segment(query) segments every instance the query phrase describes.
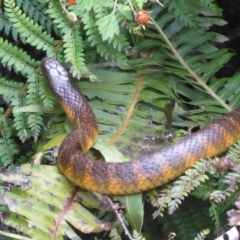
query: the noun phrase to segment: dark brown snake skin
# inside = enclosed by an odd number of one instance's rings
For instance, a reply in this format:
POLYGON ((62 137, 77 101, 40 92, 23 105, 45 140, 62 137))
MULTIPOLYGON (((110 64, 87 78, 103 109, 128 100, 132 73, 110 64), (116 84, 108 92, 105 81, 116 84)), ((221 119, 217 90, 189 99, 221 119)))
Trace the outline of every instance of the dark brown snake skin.
POLYGON ((131 194, 144 191, 155 188, 168 182, 174 179, 182 174, 196 162, 200 159, 210 158, 219 155, 225 151, 240 138, 240 108, 237 109, 212 122, 204 128, 179 142, 170 146, 133 161, 117 163, 109 163, 97 161, 93 161, 87 157, 84 153, 91 147, 98 135, 97 121, 92 110, 79 90, 72 81, 68 72, 55 59, 47 58, 42 59, 42 71, 50 86, 58 97, 59 101, 69 118, 77 128, 70 133, 64 140, 61 145, 59 150, 58 163, 60 169, 68 179, 84 189, 105 194, 118 195, 122 195, 131 194), (79 140, 81 143, 83 151, 81 151, 79 140), (78 131, 80 125, 80 133, 78 131))

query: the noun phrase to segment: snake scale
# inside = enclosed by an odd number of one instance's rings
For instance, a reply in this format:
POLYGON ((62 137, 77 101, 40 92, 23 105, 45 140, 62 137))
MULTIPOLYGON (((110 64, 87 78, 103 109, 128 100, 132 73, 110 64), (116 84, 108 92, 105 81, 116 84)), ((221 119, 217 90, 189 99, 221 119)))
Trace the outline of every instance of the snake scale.
POLYGON ((96 118, 91 108, 77 86, 73 82, 69 73, 61 64, 54 59, 50 58, 43 58, 41 65, 42 71, 45 77, 71 122, 75 125, 75 129, 64 139, 60 147, 58 157, 58 165, 63 174, 74 183, 84 189, 95 192, 112 195, 122 195, 131 194, 144 191, 155 188, 169 182, 182 174, 196 162, 200 159, 210 158, 218 155, 224 152, 240 138, 240 107, 231 112, 213 121, 208 125, 177 143, 143 156, 138 159, 128 162, 111 163, 98 161, 93 161, 85 154, 95 141, 98 135, 98 126, 96 118), (78 125, 80 125, 81 134, 80 135, 78 125))

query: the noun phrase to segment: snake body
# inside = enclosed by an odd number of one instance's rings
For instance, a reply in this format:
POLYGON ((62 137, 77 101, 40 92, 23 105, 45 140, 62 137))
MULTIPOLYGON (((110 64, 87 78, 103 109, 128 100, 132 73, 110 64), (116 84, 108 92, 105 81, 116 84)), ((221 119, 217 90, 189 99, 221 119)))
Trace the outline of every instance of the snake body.
POLYGON ((59 149, 58 162, 58 166, 65 176, 74 183, 82 188, 90 191, 113 195, 122 195, 131 194, 144 191, 158 187, 174 179, 182 174, 196 162, 201 159, 211 158, 224 152, 240 138, 240 107, 229 113, 213 121, 208 125, 177 143, 143 156, 138 159, 128 162, 110 163, 90 160, 84 153, 91 147, 98 135, 97 121, 92 110, 78 88, 73 82, 67 70, 59 63, 54 59, 48 58, 44 58, 41 65, 43 73, 53 91, 58 97, 60 103, 71 121, 76 127, 63 141, 59 149))

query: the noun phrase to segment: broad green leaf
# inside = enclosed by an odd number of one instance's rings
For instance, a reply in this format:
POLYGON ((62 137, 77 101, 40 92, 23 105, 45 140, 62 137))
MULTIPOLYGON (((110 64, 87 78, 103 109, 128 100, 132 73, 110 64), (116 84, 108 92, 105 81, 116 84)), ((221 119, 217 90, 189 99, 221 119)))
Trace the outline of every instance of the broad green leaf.
POLYGON ((143 222, 144 213, 143 209, 142 194, 134 194, 132 195, 115 197, 115 199, 117 199, 122 203, 123 203, 126 209, 126 217, 132 228, 139 232, 141 232, 141 230, 143 222))
POLYGON ((101 207, 101 202, 96 203, 98 199, 104 201, 96 195, 91 197, 93 205, 89 204, 90 195, 84 192, 82 196, 80 191, 71 183, 62 175, 61 175, 56 167, 40 165, 27 164, 18 169, 18 173, 12 173, 6 170, 2 169, 0 173, 0 179, 3 181, 16 184, 15 185, 21 185, 21 188, 16 186, 4 191, 0 197, 0 201, 8 206, 10 213, 6 212, 4 220, 5 225, 13 221, 15 214, 18 214, 25 217, 30 225, 21 224, 22 228, 19 230, 28 234, 36 239, 41 239, 44 235, 46 239, 51 239, 54 235, 58 236, 58 239, 63 239, 63 235, 70 237, 79 238, 68 223, 85 233, 98 232, 110 229, 116 225, 113 221, 113 223, 98 219, 84 207, 78 203, 79 199, 83 203, 87 202, 89 207, 101 207), (31 228, 38 229, 35 231, 31 231, 31 228))

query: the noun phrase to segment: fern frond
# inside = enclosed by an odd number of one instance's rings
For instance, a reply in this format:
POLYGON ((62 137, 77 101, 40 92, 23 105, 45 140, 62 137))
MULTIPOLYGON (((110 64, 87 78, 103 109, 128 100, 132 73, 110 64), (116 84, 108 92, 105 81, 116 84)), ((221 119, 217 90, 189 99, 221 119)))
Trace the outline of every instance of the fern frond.
POLYGON ((175 17, 180 20, 183 21, 184 25, 191 27, 196 28, 198 25, 193 14, 188 7, 188 4, 185 4, 187 3, 181 0, 179 1, 173 0, 175 1, 171 1, 169 5, 169 10, 172 11, 174 10, 175 17))
POLYGON ((215 0, 201 0, 199 1, 203 4, 202 5, 210 9, 210 11, 211 9, 214 14, 215 12, 215 15, 220 16, 222 11, 222 9, 217 5, 215 0))
MULTIPOLYGON (((112 1, 91 1, 90 3, 85 1, 81 1, 78 5, 77 9, 81 19, 83 21, 87 36, 87 41, 85 41, 85 45, 90 44, 91 47, 97 47, 97 50, 100 55, 101 56, 109 60, 114 59, 118 64, 126 66, 127 64, 127 60, 126 56, 122 52, 123 48, 128 48, 129 44, 126 39, 123 29, 120 26, 127 19, 129 20, 131 12, 129 7, 124 8, 119 4, 117 2, 113 3, 112 1), (88 6, 84 7, 86 2, 88 6), (84 9, 88 9, 87 11, 84 9)), ((75 10, 71 6, 70 9, 75 10)))
POLYGON ((22 75, 25 76, 34 74, 34 70, 36 66, 40 63, 30 58, 30 56, 24 51, 14 46, 6 40, 4 41, 1 37, 0 39, 0 56, 1 62, 5 67, 6 65, 10 71, 13 68, 16 73, 21 72, 22 75))
POLYGON ((113 11, 111 5, 110 8, 111 12, 110 10, 104 8, 101 4, 98 4, 95 9, 96 16, 95 17, 95 24, 98 29, 98 33, 100 33, 102 41, 106 41, 109 44, 114 43, 112 46, 120 51, 121 51, 121 47, 124 46, 129 45, 126 40, 125 34, 123 34, 122 30, 120 27, 120 23, 122 24, 123 21, 128 18, 128 13, 130 12, 130 8, 125 8, 121 13, 119 10, 117 3, 115 3, 114 6, 113 11))
MULTIPOLYGON (((105 41, 103 41, 101 35, 100 35, 96 26, 95 23, 96 20, 94 14, 90 12, 91 13, 85 13, 83 14, 81 19, 84 23, 84 29, 86 30, 87 38, 87 39, 91 46, 92 47, 96 46, 97 47, 97 51, 100 55, 106 59, 115 59, 120 65, 125 66, 127 65, 128 61, 125 55, 121 52, 114 48, 112 44, 109 44, 105 41)), ((125 43, 119 43, 120 37, 117 44, 116 45, 114 39, 113 42, 116 47, 123 45, 121 44, 125 45, 125 43)))
POLYGON ((196 237, 196 233, 202 231, 202 230, 207 228, 212 230, 213 225, 210 221, 209 222, 210 218, 207 214, 202 214, 208 211, 208 204, 199 200, 189 198, 191 199, 186 199, 186 200, 174 214, 168 217, 166 222, 165 220, 164 223, 163 228, 164 232, 166 232, 173 231, 176 235, 178 239, 188 240, 192 240, 196 237), (193 207, 196 206, 197 204, 197 207, 193 207))
POLYGON ((217 203, 221 202, 229 196, 230 196, 235 192, 239 192, 240 171, 240 163, 238 159, 239 159, 240 155, 240 141, 239 141, 233 145, 229 150, 229 154, 234 166, 231 170, 230 172, 226 173, 226 174, 221 180, 221 189, 216 191, 212 192, 210 196, 211 200, 217 203))
POLYGON ((72 69, 71 69, 73 77, 75 77, 82 74, 87 74, 89 71, 85 65, 85 61, 83 51, 83 46, 84 46, 80 32, 79 27, 75 26, 73 29, 69 29, 69 31, 65 33, 63 37, 64 43, 63 48, 64 46, 64 56, 67 62, 71 62, 73 65, 72 69))
POLYGON ((43 118, 41 114, 35 113, 31 113, 30 115, 29 113, 28 119, 28 123, 32 133, 33 138, 34 136, 34 138, 35 143, 41 131, 43 120, 43 118))
POLYGON ((137 231, 134 230, 133 233, 133 240, 145 240, 145 239, 142 235, 142 234, 137 232, 137 231))
POLYGON ((219 229, 221 225, 220 218, 220 213, 218 212, 218 208, 216 204, 214 203, 212 203, 209 209, 209 212, 210 216, 212 219, 215 225, 215 229, 219 229))
MULTIPOLYGON (((16 72, 21 72, 22 75, 34 77, 35 75, 34 70, 38 63, 33 60, 22 50, 15 47, 6 40, 0 39, 0 58, 2 58, 2 63, 10 69, 13 67, 16 72)), ((28 115, 24 114, 17 114, 14 120, 14 126, 18 131, 18 135, 23 142, 29 137, 29 133, 27 124, 25 118, 28 115)), ((11 98, 11 102, 15 110, 19 105, 21 101, 18 96, 14 96, 17 98, 11 98)), ((38 127, 31 125, 32 132, 36 135, 40 132, 39 126, 41 124, 38 120, 38 127)), ((30 84, 29 87, 31 93, 36 93, 36 88, 30 84)), ((32 94, 28 94, 27 97, 29 101, 28 104, 33 104, 34 101, 30 101, 32 94)), ((8 86, 13 86, 18 84, 9 82, 4 84, 8 86)), ((36 94, 32 98, 38 98, 36 94)), ((3 94, 6 94, 10 91, 7 91, 3 94)), ((4 86, 2 90, 5 90, 4 86)), ((35 100, 34 104, 37 104, 35 100)), ((29 122, 32 123, 32 121, 29 122)))
POLYGON ((97 23, 99 33, 102 35, 102 40, 104 41, 110 39, 108 40, 112 40, 115 35, 116 38, 119 34, 119 27, 115 14, 112 12, 107 15, 105 14, 107 13, 102 12, 102 14, 97 13, 97 20, 96 25, 97 23))
MULTIPOLYGON (((35 79, 35 75, 34 71, 37 66, 38 62, 36 62, 29 57, 25 52, 9 43, 0 38, 0 56, 2 64, 8 66, 9 70, 13 67, 16 72, 21 72, 22 75, 29 76, 29 80, 30 84, 28 86, 27 102, 25 104, 31 104, 36 105, 40 103, 39 99, 37 94, 40 88, 36 84, 35 79)), ((14 126, 18 131, 18 135, 23 142, 29 137, 29 133, 26 121, 26 117, 28 117, 28 121, 31 130, 33 134, 36 138, 40 132, 40 127, 42 123, 42 118, 35 113, 31 115, 25 114, 27 113, 21 114, 19 112, 14 120, 14 126)), ((15 111, 19 107, 25 105, 20 104, 22 100, 18 99, 17 95, 16 98, 11 99, 15 111)), ((6 86, 18 85, 15 83, 8 82, 6 86)), ((0 90, 4 91, 5 87, 0 90)), ((10 91, 6 91, 5 95, 6 94, 10 91)))
POLYGON ((3 77, 0 77, 0 95, 2 95, 3 99, 8 102, 11 102, 12 99, 14 99, 18 98, 18 95, 20 90, 23 85, 22 83, 18 83, 12 80, 8 80, 3 77))
POLYGON ((52 29, 59 37, 59 31, 53 23, 50 18, 49 15, 44 14, 44 13, 48 8, 46 3, 42 3, 37 0, 29 1, 31 0, 17 0, 16 2, 17 6, 23 10, 23 11, 29 18, 34 20, 34 22, 39 23, 43 29, 44 29, 49 33, 51 33, 52 29))
MULTIPOLYGON (((29 82, 27 94, 26 99, 26 103, 29 105, 41 105, 41 103, 38 92, 39 93, 40 92, 39 79, 35 75, 28 77, 28 82, 29 82)), ((41 128, 43 121, 43 117, 42 119, 41 113, 30 113, 28 116, 28 123, 31 130, 33 136, 36 142, 38 136, 39 136, 41 128)))
POLYGON ((188 26, 192 28, 196 28, 200 26, 209 26, 212 24, 220 25, 224 24, 222 20, 220 19, 215 18, 213 23, 211 18, 214 16, 220 16, 221 14, 221 10, 214 2, 216 1, 210 0, 199 0, 195 1, 187 0, 188 1, 180 0, 174 0, 170 2, 169 6, 169 10, 173 12, 176 18, 183 22, 185 26, 188 26), (203 15, 207 15, 203 18, 204 17, 199 17, 199 13, 200 11, 203 15), (205 17, 207 16, 212 16, 210 17, 205 17))
POLYGON ((155 212, 153 216, 155 217, 159 214, 161 215, 164 209, 164 208, 168 207, 168 210, 169 214, 173 214, 173 212, 175 212, 179 205, 188 194, 201 184, 201 182, 205 182, 208 178, 208 177, 205 173, 210 171, 211 172, 213 171, 213 167, 211 165, 209 161, 205 160, 197 162, 192 166, 194 167, 190 169, 185 172, 185 175, 181 176, 178 180, 174 182, 174 186, 169 189, 166 193, 164 193, 162 197, 158 199, 158 205, 160 206, 159 210, 155 212))
POLYGON ((14 29, 11 23, 9 22, 8 17, 5 11, 3 14, 3 8, 0 8, 0 31, 2 31, 8 36, 9 36, 11 32, 11 34, 14 40, 17 41, 19 37, 19 36, 18 32, 14 29))
MULTIPOLYGON (((211 41, 224 41, 224 39, 218 39, 214 33, 207 32, 207 28, 201 28, 197 30, 185 28, 181 22, 173 21, 173 13, 167 13, 159 9, 159 16, 156 20, 159 24, 162 31, 161 35, 168 44, 162 43, 161 39, 158 41, 159 51, 161 51, 160 46, 166 50, 160 53, 156 53, 156 58, 161 59, 164 63, 162 64, 156 63, 157 65, 161 65, 163 72, 168 73, 170 72, 175 74, 179 77, 184 79, 184 81, 192 85, 198 89, 204 88, 205 92, 209 92, 216 100, 215 106, 219 104, 219 103, 227 109, 232 109, 226 105, 227 99, 231 98, 234 102, 230 101, 233 108, 237 106, 237 100, 239 96, 238 92, 240 87, 239 81, 237 84, 234 78, 228 79, 234 85, 234 89, 231 88, 232 92, 228 95, 228 90, 220 88, 224 86, 223 82, 219 83, 215 76, 216 72, 221 66, 215 60, 219 58, 222 64, 227 62, 233 55, 225 49, 219 50, 208 42, 211 41), (196 53, 192 55, 190 54, 192 48, 198 49, 196 53), (205 59, 209 64, 205 64, 199 59, 205 59), (193 42, 191 39, 196 37, 196 33, 198 35, 197 40, 193 42), (178 62, 172 57, 173 51, 176 58, 177 56, 178 62), (192 44, 194 45, 188 49, 188 46, 192 44), (172 60, 167 62, 168 57, 172 60), (205 38, 203 42, 200 39, 205 38), (170 52, 168 48, 172 49, 170 52)), ((189 88, 182 87, 181 94, 186 95, 194 100, 190 103, 199 105, 204 104, 204 109, 208 111, 208 105, 211 104, 211 108, 209 111, 214 112, 218 112, 220 108, 213 107, 212 98, 206 95, 203 97, 203 93, 197 96, 193 92, 193 96, 189 91, 189 88)), ((142 43, 137 46, 136 51, 138 51, 149 46, 146 39, 146 44, 142 43)), ((154 34, 149 34, 153 38, 157 36, 154 34)), ((228 81, 225 79, 221 79, 221 81, 228 81)))
POLYGON ((29 126, 27 121, 29 114, 30 113, 15 113, 19 108, 25 106, 26 102, 25 96, 22 97, 11 102, 13 108, 14 116, 13 123, 13 127, 17 130, 17 134, 19 138, 20 138, 22 142, 26 142, 24 141, 29 138, 31 134, 30 133, 29 126))
POLYGON ((54 49, 55 44, 56 46, 57 41, 52 38, 47 32, 43 31, 42 27, 36 23, 35 23, 28 17, 23 13, 22 12, 18 6, 16 6, 15 1, 11 0, 8 0, 4 2, 6 11, 10 21, 15 29, 17 30, 22 37, 26 38, 26 42, 33 46, 37 49, 41 49, 45 51, 46 51, 49 56, 55 56, 54 49))
POLYGON ((0 143, 0 161, 1 165, 5 167, 9 167, 9 165, 12 165, 14 161, 15 155, 19 153, 19 147, 13 139, 12 136, 12 129, 11 124, 9 127, 9 125, 5 118, 3 114, 3 109, 0 109, 1 113, 0 114, 0 123, 1 127, 0 134, 1 132, 0 143))
POLYGON ((15 165, 18 166, 22 166, 20 165, 25 164, 29 162, 32 157, 32 155, 33 157, 35 153, 35 149, 33 150, 28 152, 24 155, 20 156, 16 161, 15 165))
MULTIPOLYGON (((96 5, 99 1, 97 0, 90 0, 88 1, 78 1, 77 4, 76 8, 78 12, 82 13, 85 12, 90 12, 96 5)), ((74 7, 75 9, 75 6, 74 7)))
POLYGON ((49 7, 46 11, 46 12, 53 20, 53 21, 59 30, 60 30, 62 36, 64 33, 64 32, 69 30, 72 26, 71 22, 69 20, 63 10, 61 4, 57 1, 52 0, 50 1, 49 2, 49 7))
POLYGON ((146 2, 143 0, 133 0, 131 1, 132 3, 136 8, 141 10, 143 8, 143 4, 146 2))
POLYGON ((54 97, 51 90, 49 88, 45 79, 42 78, 44 77, 36 76, 39 78, 37 79, 39 86, 39 90, 38 92, 41 99, 43 103, 43 107, 47 110, 50 110, 53 106, 53 101, 54 97))
POLYGON ((101 201, 94 196, 81 191, 69 182, 64 176, 60 174, 58 169, 54 166, 42 166, 26 164, 20 167, 17 174, 8 171, 2 168, 0 170, 0 179, 3 181, 14 184, 15 186, 5 190, 0 196, 0 200, 8 206, 9 210, 2 220, 4 224, 9 225, 13 227, 17 227, 17 222, 19 225, 18 230, 37 240, 44 239, 54 239, 52 238, 62 239, 66 236, 71 239, 80 239, 76 232, 72 228, 72 226, 85 233, 94 233, 108 230, 117 225, 116 223, 98 219, 78 202, 80 198, 82 203, 91 203, 101 205, 101 201), (13 200, 18 204, 12 204, 12 198, 13 200), (30 222, 33 227, 29 228, 29 222, 30 222), (16 214, 20 215, 18 219, 16 214), (38 216, 36 219, 36 213, 38 216))
POLYGON ((126 38, 121 32, 118 37, 112 39, 112 41, 107 41, 110 43, 111 43, 115 50, 116 48, 119 52, 129 47, 130 47, 128 41, 127 43, 126 38))
POLYGON ((78 26, 73 27, 71 22, 67 19, 66 14, 63 14, 63 12, 60 4, 55 1, 49 3, 49 10, 45 11, 53 18, 56 25, 60 30, 63 37, 64 45, 63 43, 65 61, 70 62, 73 64, 71 70, 73 77, 77 77, 79 78, 82 74, 88 76, 93 82, 96 77, 91 73, 89 71, 85 65, 85 61, 83 52, 83 48, 84 44, 83 43, 81 34, 78 26))
POLYGON ((175 181, 174 185, 171 189, 170 191, 170 195, 172 199, 173 200, 169 202, 168 207, 169 213, 172 214, 178 207, 178 206, 181 202, 194 188, 198 187, 201 183, 201 182, 205 182, 208 178, 208 176, 204 173, 210 170, 211 166, 209 162, 207 161, 202 161, 195 164, 194 164, 192 169, 190 169, 185 172, 185 176, 180 176, 179 180, 175 181))
POLYGON ((230 209, 230 208, 238 198, 240 194, 239 191, 234 191, 236 192, 232 192, 230 196, 226 196, 226 198, 219 203, 217 204, 213 202, 211 202, 211 205, 209 209, 209 213, 212 219, 215 224, 215 229, 219 229, 222 225, 221 221, 223 217, 225 221, 226 219, 226 211, 230 209))
POLYGON ((233 157, 231 158, 236 160, 240 158, 240 141, 238 141, 229 149, 228 153, 229 152, 230 157, 233 157))
POLYGON ((194 238, 194 240, 204 240, 210 232, 210 230, 208 229, 204 229, 206 230, 202 230, 199 234, 198 232, 197 237, 194 238))
POLYGON ((236 191, 240 187, 238 187, 240 179, 240 166, 237 166, 232 169, 233 172, 231 172, 227 173, 222 181, 222 182, 227 184, 229 186, 224 190, 217 190, 213 192, 212 193, 210 197, 214 202, 220 202, 226 198, 226 197, 231 195, 231 193, 236 191))

